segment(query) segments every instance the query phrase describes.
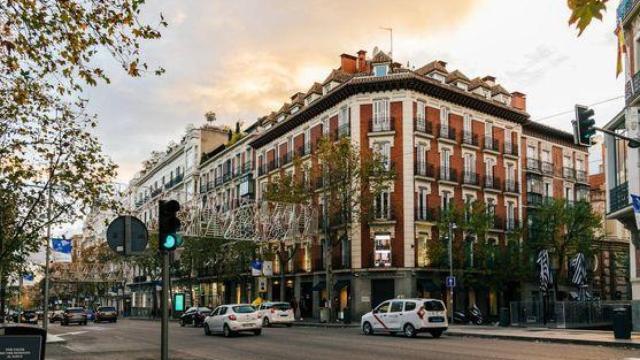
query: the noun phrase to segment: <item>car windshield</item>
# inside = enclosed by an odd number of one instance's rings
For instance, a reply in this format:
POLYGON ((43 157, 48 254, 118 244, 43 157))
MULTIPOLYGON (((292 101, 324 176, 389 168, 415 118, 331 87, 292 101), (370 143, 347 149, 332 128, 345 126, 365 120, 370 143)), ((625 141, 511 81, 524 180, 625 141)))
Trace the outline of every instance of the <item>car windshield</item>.
POLYGON ((251 306, 247 305, 240 305, 238 306, 233 306, 232 308, 235 313, 239 313, 241 314, 248 313, 252 313, 256 310, 251 306))
POLYGON ((212 310, 210 308, 204 307, 199 307, 198 310, 200 312, 211 312, 212 310))
POLYGON ((97 311, 106 312, 115 312, 115 308, 113 307, 101 307, 97 309, 99 310, 97 311))
POLYGON ((425 301, 424 306, 426 311, 444 311, 445 309, 443 303, 439 301, 433 300, 429 301, 425 301))
POLYGON ((274 304, 270 307, 272 308, 280 310, 285 311, 291 308, 289 303, 277 303, 275 304, 274 304))
POLYGON ((70 313, 80 313, 84 312, 84 310, 80 308, 71 308, 67 309, 67 312, 70 313))

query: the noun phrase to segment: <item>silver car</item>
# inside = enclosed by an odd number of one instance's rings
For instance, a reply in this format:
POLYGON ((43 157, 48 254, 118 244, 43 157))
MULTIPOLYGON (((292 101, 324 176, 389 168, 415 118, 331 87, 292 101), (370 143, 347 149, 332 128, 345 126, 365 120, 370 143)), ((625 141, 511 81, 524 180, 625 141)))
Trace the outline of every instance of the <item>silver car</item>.
POLYGON ((87 325, 87 315, 84 308, 78 307, 71 307, 73 308, 68 308, 64 310, 63 316, 61 322, 62 326, 68 325, 72 323, 76 323, 80 325, 87 325))

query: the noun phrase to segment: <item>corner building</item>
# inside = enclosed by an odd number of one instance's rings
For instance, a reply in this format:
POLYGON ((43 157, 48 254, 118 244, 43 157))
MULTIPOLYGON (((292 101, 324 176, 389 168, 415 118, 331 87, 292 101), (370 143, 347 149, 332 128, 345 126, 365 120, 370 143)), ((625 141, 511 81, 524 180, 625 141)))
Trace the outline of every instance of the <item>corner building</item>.
MULTIPOLYGON (((256 161, 256 199, 260 199, 269 181, 283 173, 296 173, 292 159, 298 155, 311 170, 309 174, 296 174, 309 181, 310 189, 319 193, 322 189, 321 168, 309 155, 314 152, 321 137, 346 137, 364 153, 374 151, 382 153, 396 176, 388 191, 374 200, 374 220, 337 229, 340 241, 333 252, 334 284, 325 284, 322 234, 313 245, 299 251, 287 268, 287 292, 304 303, 303 316, 316 316, 328 286, 333 286, 337 298, 331 299, 339 309, 348 308, 356 318, 384 300, 398 296, 411 297, 421 296, 448 299, 444 279, 448 274, 448 267, 432 263, 428 255, 429 245, 440 238, 436 223, 441 209, 451 204, 458 208, 476 200, 483 200, 495 219, 486 240, 494 246, 506 246, 509 233, 522 225, 527 197, 526 144, 543 141, 571 155, 571 162, 560 165, 577 169, 581 160, 586 180, 587 149, 566 145, 571 134, 553 129, 549 131, 530 121, 526 108, 526 96, 518 92, 508 92, 491 76, 470 79, 459 70, 449 71, 444 61, 434 61, 416 70, 406 69, 382 52, 377 52, 370 59, 362 49, 356 56, 341 54, 341 66, 333 71, 323 83, 316 83, 305 93, 297 93, 280 110, 261 119, 261 128, 250 144, 254 148, 256 161)), ((456 310, 476 303, 489 315, 497 315, 500 299, 512 300, 535 295, 524 293, 525 287, 516 286, 510 289, 491 289, 486 286, 466 284, 460 278, 454 297, 456 310)), ((472 271, 474 245, 478 241, 468 234, 456 231, 453 245, 464 248, 466 271, 472 271)), ((553 197, 576 196, 576 179, 571 180, 566 193, 563 179, 561 192, 554 181, 553 197)), ((322 207, 321 195, 314 200, 322 207)))

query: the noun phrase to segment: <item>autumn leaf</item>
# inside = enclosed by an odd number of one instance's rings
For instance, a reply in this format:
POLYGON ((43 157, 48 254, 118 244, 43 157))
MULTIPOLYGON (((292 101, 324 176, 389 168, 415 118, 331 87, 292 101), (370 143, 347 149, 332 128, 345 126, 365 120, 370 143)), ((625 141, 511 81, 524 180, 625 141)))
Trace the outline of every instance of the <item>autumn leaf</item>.
POLYGON ((589 25, 594 17, 595 18, 602 21, 603 12, 606 11, 606 2, 609 0, 568 0, 567 5, 572 12, 568 21, 569 25, 575 25, 579 31, 578 35, 579 37, 589 25))

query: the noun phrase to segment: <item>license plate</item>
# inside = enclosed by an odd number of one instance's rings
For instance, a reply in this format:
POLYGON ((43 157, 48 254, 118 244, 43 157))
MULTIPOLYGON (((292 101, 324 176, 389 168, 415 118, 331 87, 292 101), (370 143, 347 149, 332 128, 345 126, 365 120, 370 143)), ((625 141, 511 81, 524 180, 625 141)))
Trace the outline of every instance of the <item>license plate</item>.
POLYGON ((288 317, 288 314, 282 314, 279 316, 284 317, 288 317))
POLYGON ((241 325, 244 327, 251 327, 254 325, 250 323, 245 323, 241 325))

